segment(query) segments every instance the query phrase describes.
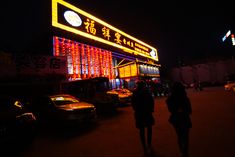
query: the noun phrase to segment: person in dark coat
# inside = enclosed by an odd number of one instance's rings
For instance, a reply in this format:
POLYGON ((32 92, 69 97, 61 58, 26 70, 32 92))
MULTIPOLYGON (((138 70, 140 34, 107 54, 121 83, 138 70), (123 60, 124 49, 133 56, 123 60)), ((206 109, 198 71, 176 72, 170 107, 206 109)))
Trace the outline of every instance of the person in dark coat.
POLYGON ((171 93, 166 100, 166 102, 168 109, 171 114, 170 115, 169 121, 175 129, 177 135, 179 148, 181 153, 182 157, 188 157, 189 137, 189 132, 191 127, 192 129, 192 124, 190 115, 192 114, 192 111, 190 99, 188 97, 185 88, 182 83, 178 82, 175 82, 173 86, 171 92, 171 93))
POLYGON ((151 147, 152 139, 152 127, 154 124, 154 118, 152 114, 154 111, 154 100, 153 95, 147 87, 145 81, 138 81, 136 85, 137 85, 136 89, 133 91, 132 100, 132 106, 134 111, 135 123, 136 128, 140 129, 139 130, 140 139, 145 152, 149 151, 151 147), (145 130, 147 127, 147 134, 146 136, 145 130), (147 140, 146 138, 147 135, 147 140))

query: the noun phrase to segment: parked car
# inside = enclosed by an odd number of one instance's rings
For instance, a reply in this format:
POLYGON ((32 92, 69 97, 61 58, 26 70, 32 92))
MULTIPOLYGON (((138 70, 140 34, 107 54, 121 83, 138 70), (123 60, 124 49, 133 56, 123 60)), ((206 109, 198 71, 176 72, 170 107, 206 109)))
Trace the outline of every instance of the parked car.
POLYGON ((117 94, 118 96, 119 104, 127 104, 131 102, 131 98, 133 93, 128 89, 124 88, 119 88, 121 89, 113 89, 107 92, 109 94, 117 94))
POLYGON ((4 145, 17 142, 22 144, 22 143, 27 141, 30 142, 33 140, 35 133, 35 129, 36 119, 33 113, 27 109, 22 105, 21 100, 18 99, 12 96, 5 95, 1 95, 0 98, 0 144, 4 145))
POLYGON ((52 122, 55 124, 61 124, 61 123, 66 125, 69 124, 82 123, 95 121, 97 117, 96 114, 96 109, 94 105, 90 103, 82 101, 78 98, 74 97, 73 95, 67 94, 59 94, 57 95, 46 95, 33 97, 30 103, 29 102, 30 107, 40 122, 52 122))
POLYGON ((226 81, 228 82, 224 85, 224 89, 227 91, 235 91, 235 81, 226 81))
POLYGON ((96 107, 96 111, 98 115, 99 116, 107 115, 111 115, 116 113, 116 108, 118 104, 118 95, 116 94, 107 94, 107 91, 111 89, 110 88, 109 78, 105 77, 93 77, 95 78, 91 78, 82 80, 70 81, 62 82, 61 85, 61 93, 65 93, 73 95, 80 99, 80 100, 88 102, 92 104, 96 107))

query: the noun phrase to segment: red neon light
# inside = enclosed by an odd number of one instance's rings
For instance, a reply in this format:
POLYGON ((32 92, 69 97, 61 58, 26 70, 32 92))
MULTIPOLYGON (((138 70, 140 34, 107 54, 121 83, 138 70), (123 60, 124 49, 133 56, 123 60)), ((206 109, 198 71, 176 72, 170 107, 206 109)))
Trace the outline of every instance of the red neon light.
POLYGON ((81 56, 82 70, 82 78, 85 79, 86 77, 86 73, 85 60, 85 55, 84 44, 82 44, 81 52, 81 56))
POLYGON ((95 55, 96 57, 95 58, 95 62, 96 66, 95 64, 96 70, 96 76, 99 76, 100 71, 99 73, 100 69, 99 60, 99 52, 97 47, 96 50, 95 53, 96 51, 95 55))
POLYGON ((88 78, 92 77, 91 76, 91 58, 90 54, 91 50, 90 52, 90 48, 91 47, 87 46, 87 58, 88 72, 88 78))
POLYGON ((72 58, 71 56, 72 60, 72 64, 73 68, 72 66, 73 70, 73 79, 76 79, 77 78, 76 73, 77 73, 76 70, 76 60, 75 49, 75 45, 73 44, 75 44, 72 40, 71 43, 71 54, 72 58))
POLYGON ((96 76, 95 75, 95 60, 94 47, 91 46, 91 65, 92 77, 96 76))
POLYGON ((59 41, 58 37, 54 37, 54 56, 59 56, 59 41))
POLYGON ((114 74, 112 62, 112 54, 113 53, 109 52, 109 58, 110 72, 110 79, 114 79, 114 74))
POLYGON ((81 78, 81 74, 80 63, 81 65, 80 60, 80 54, 79 47, 78 43, 75 43, 75 57, 76 55, 75 60, 76 68, 77 78, 81 78))
POLYGON ((53 54, 56 56, 68 56, 68 62, 67 66, 69 72, 67 77, 73 80, 80 78, 84 79, 92 77, 103 76, 105 76, 113 80, 114 76, 114 75, 112 63, 112 52, 88 45, 83 44, 70 40, 64 38, 54 37, 53 36, 54 42, 54 49, 53 54))

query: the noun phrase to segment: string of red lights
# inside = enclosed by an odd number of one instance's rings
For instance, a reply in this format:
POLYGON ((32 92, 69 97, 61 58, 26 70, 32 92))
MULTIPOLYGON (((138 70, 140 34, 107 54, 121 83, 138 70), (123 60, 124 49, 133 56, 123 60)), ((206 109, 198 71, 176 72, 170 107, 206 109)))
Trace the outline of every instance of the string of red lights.
POLYGON ((68 64, 67 63, 68 73, 68 78, 73 80, 80 79, 84 79, 94 77, 98 77, 102 76, 107 77, 110 79, 114 78, 113 66, 112 61, 112 55, 111 51, 105 50, 92 46, 84 44, 78 42, 63 38, 55 36, 53 38, 54 43, 53 45, 54 47, 53 52, 54 56, 67 56, 67 60, 68 64))

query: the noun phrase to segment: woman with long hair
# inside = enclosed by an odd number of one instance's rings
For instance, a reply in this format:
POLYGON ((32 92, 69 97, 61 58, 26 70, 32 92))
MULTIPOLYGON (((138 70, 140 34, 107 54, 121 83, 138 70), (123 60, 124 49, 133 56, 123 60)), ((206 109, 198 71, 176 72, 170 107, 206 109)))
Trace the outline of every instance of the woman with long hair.
POLYGON ((136 128, 140 129, 139 130, 140 140, 146 154, 150 150, 152 141, 152 127, 154 124, 154 118, 152 114, 154 111, 154 99, 152 94, 149 89, 148 89, 146 84, 145 81, 138 81, 136 85, 137 85, 136 89, 133 91, 132 100, 132 105, 134 112, 135 122, 136 128), (145 129, 147 129, 147 132, 145 132, 145 129))
POLYGON ((185 88, 182 83, 178 82, 175 82, 172 88, 171 93, 166 100, 166 102, 169 112, 171 113, 169 119, 170 125, 171 123, 175 130, 177 135, 179 148, 181 153, 182 157, 188 157, 189 155, 189 150, 188 152, 189 146, 189 133, 190 129, 192 126, 191 118, 190 116, 192 113, 191 103, 190 100, 187 95, 185 88))

